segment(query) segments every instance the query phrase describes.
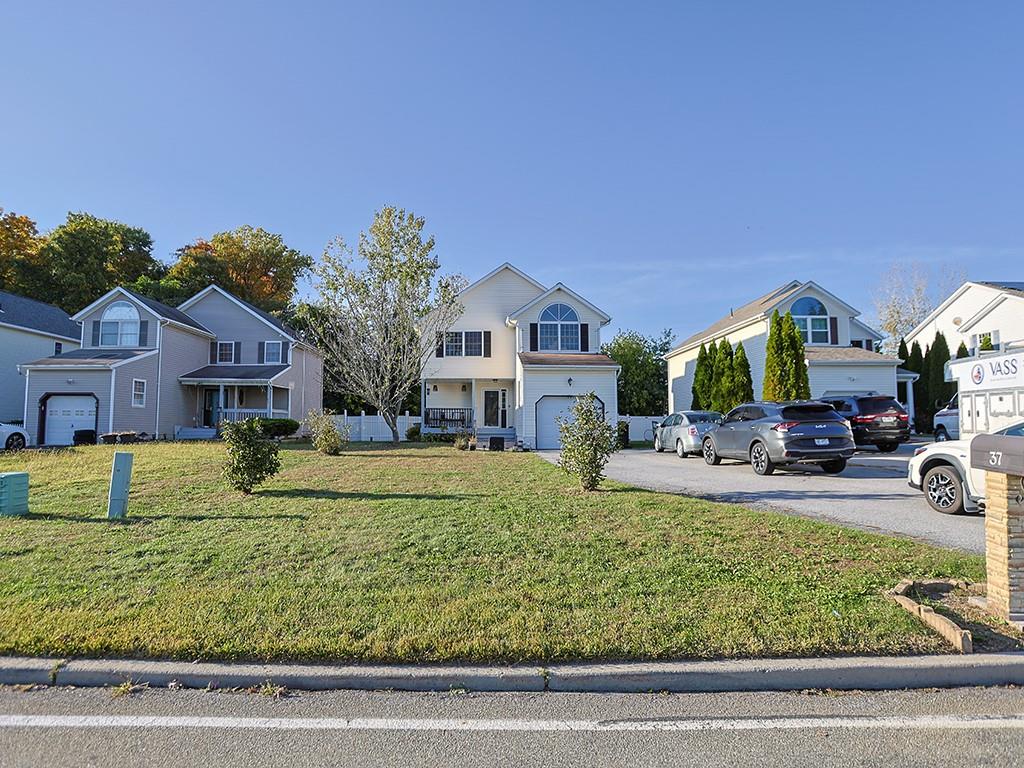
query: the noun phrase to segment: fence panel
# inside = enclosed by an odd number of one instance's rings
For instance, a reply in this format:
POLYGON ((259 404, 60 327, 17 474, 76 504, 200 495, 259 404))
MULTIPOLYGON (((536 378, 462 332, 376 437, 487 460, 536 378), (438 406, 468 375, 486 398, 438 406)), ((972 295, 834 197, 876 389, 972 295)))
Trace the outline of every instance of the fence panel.
MULTIPOLYGON (((347 411, 334 416, 334 421, 341 427, 348 424, 350 431, 350 440, 356 442, 390 441, 392 437, 391 431, 381 415, 349 414, 347 411)), ((397 425, 401 442, 406 440, 406 431, 410 426, 421 423, 421 416, 411 416, 407 413, 398 416, 397 425)))
POLYGON ((654 438, 653 433, 653 429, 654 425, 661 422, 666 416, 639 416, 619 415, 619 421, 628 421, 629 425, 629 437, 630 441, 643 441, 652 442, 654 438))

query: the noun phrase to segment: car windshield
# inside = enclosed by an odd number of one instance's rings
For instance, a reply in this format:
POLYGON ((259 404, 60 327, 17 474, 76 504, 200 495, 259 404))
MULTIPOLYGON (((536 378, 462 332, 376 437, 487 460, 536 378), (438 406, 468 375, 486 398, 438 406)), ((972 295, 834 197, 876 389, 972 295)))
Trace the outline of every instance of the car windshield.
POLYGON ((997 434, 1008 436, 1024 437, 1024 422, 1006 428, 998 432, 997 434))
POLYGON ((831 406, 824 404, 818 404, 810 403, 808 404, 786 406, 781 409, 781 415, 784 420, 789 421, 835 421, 844 419, 831 406))
POLYGON ((902 412, 903 408, 894 398, 888 397, 872 397, 870 398, 863 398, 858 400, 858 405, 862 414, 871 415, 893 411, 902 412))
POLYGON ((687 414, 687 419, 691 424, 698 423, 721 423, 723 418, 721 414, 716 412, 697 412, 687 414))

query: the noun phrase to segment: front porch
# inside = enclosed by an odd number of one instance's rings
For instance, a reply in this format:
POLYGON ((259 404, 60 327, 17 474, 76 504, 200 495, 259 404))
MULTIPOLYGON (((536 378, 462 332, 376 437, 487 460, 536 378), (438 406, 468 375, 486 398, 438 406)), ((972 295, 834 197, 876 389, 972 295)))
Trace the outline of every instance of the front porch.
POLYGON ((422 434, 447 434, 465 432, 475 435, 479 441, 485 441, 490 437, 502 437, 507 441, 515 441, 516 433, 514 422, 514 380, 476 379, 429 379, 422 382, 421 399, 423 406, 422 434))

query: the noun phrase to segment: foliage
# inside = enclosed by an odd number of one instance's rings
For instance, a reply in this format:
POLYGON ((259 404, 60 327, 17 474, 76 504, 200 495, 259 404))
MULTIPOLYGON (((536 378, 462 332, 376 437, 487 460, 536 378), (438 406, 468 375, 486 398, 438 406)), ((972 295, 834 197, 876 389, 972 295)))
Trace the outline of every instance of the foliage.
POLYGON ((969 357, 970 353, 965 343, 966 342, 961 341, 956 353, 956 359, 961 359, 969 357))
POLYGON ((308 412, 305 423, 310 432, 313 448, 320 453, 327 455, 339 455, 349 438, 350 428, 347 424, 339 427, 331 410, 324 410, 312 410, 308 412))
POLYGON ((577 398, 571 409, 570 419, 558 418, 562 443, 559 465, 567 474, 576 478, 584 491, 594 491, 603 478, 603 470, 611 455, 617 449, 617 438, 616 429, 606 421, 599 401, 594 391, 577 398))
POLYGON ((712 372, 709 366, 708 353, 705 345, 702 341, 697 357, 691 390, 691 402, 690 409, 695 410, 710 408, 710 385, 712 372))
POLYGON ((462 431, 455 433, 453 444, 457 450, 468 450, 470 443, 470 436, 468 432, 462 431))
POLYGON ((919 264, 898 264, 894 263, 882 277, 875 292, 875 307, 880 329, 887 334, 887 338, 883 343, 883 350, 891 353, 897 345, 896 340, 904 337, 927 317, 934 305, 928 294, 928 280, 927 275, 919 264))
POLYGON ((809 378, 804 350, 804 343, 789 311, 781 318, 777 310, 772 315, 767 343, 763 395, 764 400, 777 402, 810 398, 809 378))
POLYGON ((620 414, 657 415, 666 412, 668 407, 667 394, 668 389, 667 372, 667 362, 664 357, 671 349, 674 337, 671 330, 665 329, 660 336, 647 337, 635 331, 619 331, 611 341, 603 345, 601 351, 621 366, 618 382, 618 407, 620 414))
POLYGON ((409 426, 406 431, 406 440, 412 442, 419 442, 422 437, 420 423, 416 423, 409 426))
POLYGON ((956 391, 956 383, 945 381, 945 366, 951 356, 945 337, 941 332, 937 332, 935 338, 923 357, 922 364, 921 393, 923 398, 919 404, 915 398, 915 410, 921 417, 916 422, 923 431, 931 431, 935 412, 947 402, 956 391))
POLYGON ((804 343, 789 311, 783 318, 783 332, 786 343, 787 356, 785 361, 786 375, 790 388, 786 393, 785 400, 798 400, 810 398, 809 374, 805 356, 804 343))
POLYGON ((733 357, 733 379, 732 384, 733 388, 732 403, 731 407, 735 407, 741 403, 754 401, 752 377, 750 365, 742 341, 737 344, 733 357))
POLYGON ((37 261, 38 253, 43 241, 39 235, 36 223, 29 217, 11 212, 6 212, 0 207, 0 290, 27 295, 21 285, 25 270, 37 261))
POLYGON ((300 429, 300 423, 294 419, 286 418, 261 418, 261 428, 267 437, 287 437, 295 434, 300 429))
POLYGON ((720 412, 726 412, 732 408, 731 402, 734 393, 733 376, 733 350, 731 344, 724 338, 719 342, 714 364, 712 386, 711 409, 720 412))
POLYGON ((619 420, 616 425, 616 429, 618 445, 619 449, 626 449, 630 447, 629 425, 629 421, 625 420, 619 420))
POLYGON ((368 233, 359 234, 358 261, 354 261, 340 237, 325 253, 322 264, 315 270, 319 281, 319 309, 311 315, 311 336, 325 356, 325 376, 329 389, 354 395, 374 406, 392 431, 393 442, 399 442, 397 420, 403 401, 420 380, 440 336, 458 319, 463 309, 458 296, 466 281, 459 276, 439 276, 433 236, 423 240, 424 219, 393 207, 386 207, 377 213, 368 233))
POLYGON ((912 344, 904 366, 908 370, 919 374, 919 378, 913 383, 914 407, 914 422, 918 431, 925 431, 927 417, 924 407, 927 396, 927 378, 922 351, 919 343, 915 340, 912 344))
POLYGON ((222 474, 232 487, 249 495, 253 488, 279 472, 281 467, 277 443, 267 438, 263 431, 260 419, 256 418, 242 421, 224 423, 221 429, 221 433, 226 446, 227 461, 222 474))
POLYGON ((762 396, 764 401, 775 402, 783 400, 782 394, 786 387, 783 368, 786 351, 786 345, 783 335, 783 326, 780 313, 776 309, 771 316, 766 346, 765 370, 764 375, 762 396))
POLYGON ((983 352, 988 351, 994 351, 994 346, 992 340, 991 334, 983 334, 981 338, 979 345, 979 351, 983 352))

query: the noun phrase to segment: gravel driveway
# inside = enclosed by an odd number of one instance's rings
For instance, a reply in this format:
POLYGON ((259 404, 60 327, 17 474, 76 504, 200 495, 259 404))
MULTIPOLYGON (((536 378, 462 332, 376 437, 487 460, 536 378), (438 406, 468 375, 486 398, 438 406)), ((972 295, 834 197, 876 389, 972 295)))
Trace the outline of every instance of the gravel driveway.
MULTIPOLYGON (((907 462, 917 444, 904 444, 896 454, 882 454, 870 449, 856 455, 841 475, 830 477, 814 466, 777 470, 773 476, 756 476, 749 465, 726 460, 718 467, 710 467, 699 457, 680 459, 672 452, 656 453, 652 450, 625 450, 614 454, 606 469, 609 478, 643 488, 744 504, 827 521, 875 532, 905 536, 944 547, 984 554, 984 516, 948 516, 932 511, 920 493, 906 485, 907 462)), ((551 462, 557 461, 558 452, 540 452, 540 456, 551 462)))

